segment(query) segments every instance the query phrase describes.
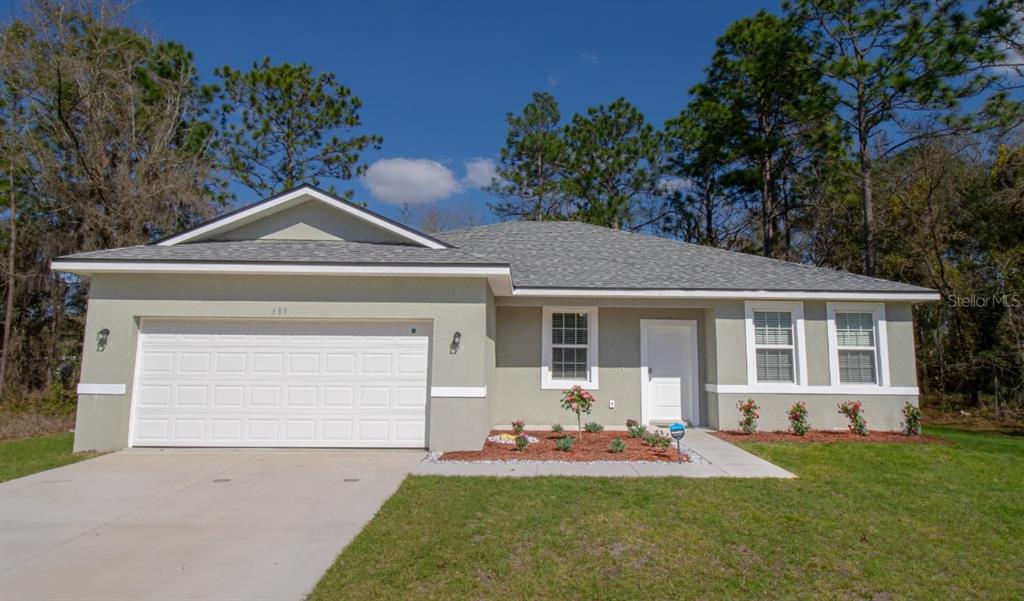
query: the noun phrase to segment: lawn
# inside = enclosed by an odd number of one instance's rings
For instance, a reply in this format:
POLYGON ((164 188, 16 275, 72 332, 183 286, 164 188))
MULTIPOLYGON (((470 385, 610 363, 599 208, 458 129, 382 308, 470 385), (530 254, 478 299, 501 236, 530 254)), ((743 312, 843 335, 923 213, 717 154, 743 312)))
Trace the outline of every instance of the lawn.
POLYGON ((800 475, 798 480, 573 479, 569 478, 506 479, 410 477, 324 576, 310 597, 314 601, 341 599, 668 599, 685 598, 942 599, 963 598, 1020 599, 1024 591, 1024 438, 929 428, 950 444, 750 443, 745 448, 800 475))
POLYGON ((72 453, 73 433, 60 433, 0 442, 0 482, 17 478, 41 471, 72 463, 95 456, 95 453, 72 453))

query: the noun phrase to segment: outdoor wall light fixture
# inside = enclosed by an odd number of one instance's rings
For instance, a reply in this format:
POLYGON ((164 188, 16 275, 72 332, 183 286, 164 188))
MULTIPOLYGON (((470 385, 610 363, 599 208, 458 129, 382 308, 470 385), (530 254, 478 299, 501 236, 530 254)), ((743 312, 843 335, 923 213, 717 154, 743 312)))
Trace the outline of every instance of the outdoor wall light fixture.
POLYGON ((97 339, 97 352, 103 352, 107 346, 110 330, 105 327, 97 332, 96 341, 97 339))
POLYGON ((456 331, 453 336, 450 346, 450 354, 455 354, 458 352, 461 341, 461 332, 456 331))

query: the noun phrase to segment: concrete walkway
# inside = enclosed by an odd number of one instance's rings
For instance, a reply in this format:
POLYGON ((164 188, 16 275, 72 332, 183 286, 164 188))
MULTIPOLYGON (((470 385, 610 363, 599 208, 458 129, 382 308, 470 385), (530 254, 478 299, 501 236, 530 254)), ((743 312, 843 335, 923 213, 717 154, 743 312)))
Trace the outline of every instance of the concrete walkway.
POLYGON ((152 600, 238 600, 301 601, 343 549, 425 455, 423 451, 383 450, 301 450, 129 449, 0 484, 0 601, 59 600, 133 601, 152 600))
POLYGON ((687 431, 683 444, 704 458, 708 463, 668 463, 615 461, 583 463, 531 461, 484 463, 432 461, 424 461, 413 471, 415 475, 528 477, 533 476, 647 477, 684 477, 697 478, 720 477, 747 478, 795 478, 795 475, 765 460, 711 435, 707 429, 694 428, 687 431))

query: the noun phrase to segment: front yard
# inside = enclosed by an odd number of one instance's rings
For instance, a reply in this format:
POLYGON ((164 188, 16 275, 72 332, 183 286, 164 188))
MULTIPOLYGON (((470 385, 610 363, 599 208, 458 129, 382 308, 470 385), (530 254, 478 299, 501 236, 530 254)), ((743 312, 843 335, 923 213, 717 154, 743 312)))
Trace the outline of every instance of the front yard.
POLYGON ((0 482, 22 477, 33 473, 58 467, 95 456, 95 453, 72 453, 73 432, 60 433, 0 442, 0 482))
POLYGON ((410 477, 345 551, 313 591, 311 600, 403 598, 492 599, 856 598, 875 599, 1024 598, 1024 438, 932 428, 927 431, 948 440, 951 444, 749 443, 743 447, 801 476, 798 480, 586 479, 558 478, 513 479, 410 477))

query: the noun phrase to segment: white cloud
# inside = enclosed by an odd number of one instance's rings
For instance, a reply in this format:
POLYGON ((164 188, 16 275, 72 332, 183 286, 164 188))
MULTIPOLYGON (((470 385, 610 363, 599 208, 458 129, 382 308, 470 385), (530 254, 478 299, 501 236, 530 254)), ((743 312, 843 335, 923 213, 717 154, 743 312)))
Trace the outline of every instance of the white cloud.
POLYGON ((439 162, 427 159, 412 159, 399 157, 379 160, 370 165, 362 177, 362 182, 375 198, 384 202, 399 204, 404 203, 415 204, 426 203, 446 198, 461 189, 451 170, 439 162))
POLYGON ((597 54, 589 52, 581 52, 578 56, 578 60, 583 63, 587 63, 593 65, 600 65, 600 58, 597 54))
POLYGON ((490 185, 497 175, 495 162, 493 159, 477 157, 464 162, 466 174, 461 181, 462 185, 469 188, 482 188, 490 185))

